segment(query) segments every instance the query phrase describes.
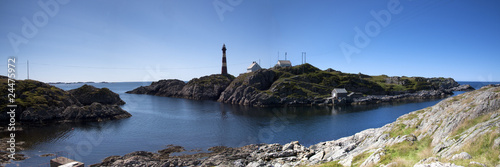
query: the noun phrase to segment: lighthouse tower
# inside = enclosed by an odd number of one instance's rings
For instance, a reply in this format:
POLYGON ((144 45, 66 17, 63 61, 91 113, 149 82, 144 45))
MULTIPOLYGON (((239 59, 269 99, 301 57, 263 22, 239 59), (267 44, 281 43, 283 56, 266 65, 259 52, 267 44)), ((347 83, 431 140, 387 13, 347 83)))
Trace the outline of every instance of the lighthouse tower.
POLYGON ((227 50, 225 46, 225 44, 223 44, 222 50, 223 54, 222 61, 222 65, 221 74, 223 75, 227 75, 227 70, 226 55, 226 50, 227 50))

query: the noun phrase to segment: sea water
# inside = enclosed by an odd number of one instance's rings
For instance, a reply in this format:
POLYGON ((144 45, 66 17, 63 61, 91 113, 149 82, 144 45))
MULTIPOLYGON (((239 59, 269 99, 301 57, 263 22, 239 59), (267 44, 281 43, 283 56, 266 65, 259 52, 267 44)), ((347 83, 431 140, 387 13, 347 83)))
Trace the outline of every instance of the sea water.
MULTIPOLYGON (((24 146, 26 150, 18 152, 28 155, 29 159, 7 165, 35 166, 46 165, 53 156, 40 157, 45 154, 54 154, 71 158, 83 162, 88 165, 98 163, 108 156, 125 154, 136 151, 149 151, 154 152, 162 149, 170 144, 182 146, 189 150, 207 151, 208 147, 219 146, 239 147, 250 144, 265 143, 278 143, 283 144, 293 141, 299 141, 302 145, 309 146, 320 142, 333 140, 348 136, 369 128, 377 128, 394 121, 400 116, 410 112, 434 105, 442 99, 414 103, 339 107, 318 106, 308 107, 285 107, 263 108, 224 104, 215 101, 199 100, 193 100, 146 95, 126 94, 125 92, 140 86, 148 86, 150 82, 122 82, 120 83, 93 83, 89 84, 99 88, 106 87, 118 94, 127 103, 121 107, 132 114, 130 118, 97 123, 61 124, 38 127, 30 127, 21 132, 16 133, 16 140, 25 141, 24 146)), ((67 90, 78 88, 84 84, 53 84, 58 87, 67 90)), ((459 82, 463 84, 470 84, 476 88, 493 83, 487 82, 459 82)))

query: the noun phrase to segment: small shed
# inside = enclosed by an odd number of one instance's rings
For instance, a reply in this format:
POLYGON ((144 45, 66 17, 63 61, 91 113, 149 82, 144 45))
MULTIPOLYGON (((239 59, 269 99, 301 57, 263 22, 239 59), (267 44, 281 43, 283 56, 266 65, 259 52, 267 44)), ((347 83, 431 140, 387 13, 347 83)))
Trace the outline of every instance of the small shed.
POLYGON ((278 65, 280 67, 291 67, 292 65, 290 60, 278 60, 277 66, 278 65))
POLYGON ((254 61, 247 69, 247 73, 256 71, 261 69, 260 65, 254 61))
POLYGON ((332 91, 332 98, 338 98, 336 99, 343 98, 347 97, 347 95, 348 93, 345 88, 334 88, 332 91))

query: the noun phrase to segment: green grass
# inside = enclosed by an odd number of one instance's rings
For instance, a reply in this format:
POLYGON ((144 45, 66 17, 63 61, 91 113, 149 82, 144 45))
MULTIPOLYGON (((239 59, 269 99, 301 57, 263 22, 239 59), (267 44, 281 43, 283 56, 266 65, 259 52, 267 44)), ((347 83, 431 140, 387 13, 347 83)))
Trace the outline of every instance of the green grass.
POLYGON ((338 161, 333 161, 332 162, 328 162, 321 164, 315 165, 312 167, 343 167, 343 165, 339 164, 338 161))
POLYGON ((385 147, 386 155, 382 156, 379 164, 387 164, 391 162, 396 161, 401 164, 415 164, 422 159, 430 156, 432 150, 431 145, 432 139, 429 137, 424 137, 423 139, 414 142, 406 141, 389 146, 385 147))
POLYGON ((369 157, 371 153, 370 153, 366 151, 367 152, 364 152, 354 157, 351 164, 353 164, 350 166, 359 166, 369 157))
POLYGON ((389 133, 390 137, 393 138, 399 136, 409 135, 410 134, 416 130, 416 128, 414 127, 407 127, 407 125, 399 123, 395 125, 389 133))
POLYGON ((457 152, 457 153, 461 152, 465 152, 469 153, 472 157, 473 158, 468 160, 464 160, 450 161, 458 165, 462 165, 466 166, 472 161, 479 162, 484 164, 488 166, 495 166, 499 164, 500 164, 500 157, 499 159, 500 152, 500 148, 496 147, 496 148, 493 147, 495 139, 500 137, 500 133, 496 132, 497 131, 492 131, 492 133, 487 133, 481 136, 476 137, 474 141, 468 143, 463 147, 461 151, 457 152))
POLYGON ((417 113, 412 113, 405 116, 405 117, 400 120, 412 120, 416 118, 418 118, 418 117, 417 113))

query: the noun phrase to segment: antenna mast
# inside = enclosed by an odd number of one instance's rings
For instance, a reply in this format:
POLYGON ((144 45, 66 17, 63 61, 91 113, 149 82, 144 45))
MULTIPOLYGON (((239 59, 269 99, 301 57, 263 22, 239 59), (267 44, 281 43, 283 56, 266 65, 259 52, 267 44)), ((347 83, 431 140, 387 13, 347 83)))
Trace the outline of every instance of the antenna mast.
POLYGON ((29 60, 27 60, 27 78, 29 81, 29 60))

